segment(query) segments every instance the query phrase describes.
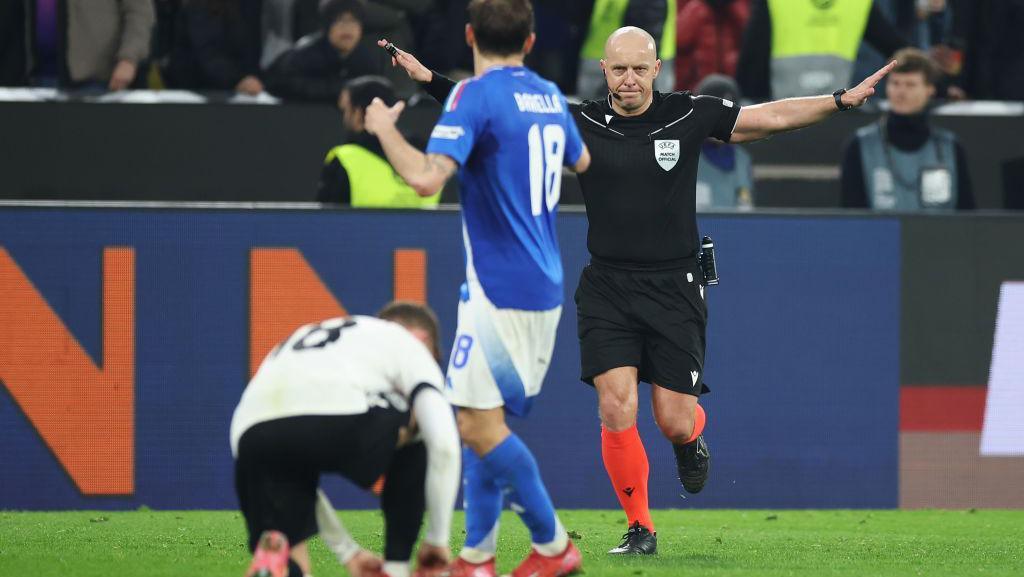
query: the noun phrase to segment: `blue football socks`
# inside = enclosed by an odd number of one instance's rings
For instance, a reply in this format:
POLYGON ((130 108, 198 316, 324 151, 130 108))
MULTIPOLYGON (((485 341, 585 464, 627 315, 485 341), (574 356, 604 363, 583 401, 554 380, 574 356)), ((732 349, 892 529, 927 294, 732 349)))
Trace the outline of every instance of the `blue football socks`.
POLYGON ((480 460, 481 467, 494 482, 497 487, 509 493, 513 510, 518 514, 530 531, 532 543, 543 553, 550 555, 559 554, 564 548, 567 537, 563 528, 558 519, 552 502, 543 484, 535 458, 527 447, 517 435, 512 434, 480 460), (554 549, 550 553, 544 549, 554 549))
POLYGON ((466 514, 466 536, 465 547, 472 551, 463 550, 462 556, 471 562, 480 563, 494 556, 496 550, 498 523, 503 503, 503 498, 501 490, 487 473, 481 460, 469 447, 464 447, 463 454, 464 507, 466 514))

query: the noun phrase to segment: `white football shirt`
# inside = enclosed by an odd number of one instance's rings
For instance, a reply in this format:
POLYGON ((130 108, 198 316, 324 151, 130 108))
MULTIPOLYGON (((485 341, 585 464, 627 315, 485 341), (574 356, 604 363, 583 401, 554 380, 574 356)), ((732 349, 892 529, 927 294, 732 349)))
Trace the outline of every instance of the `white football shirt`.
POLYGON ((407 412, 409 397, 418 384, 426 383, 443 391, 443 376, 435 360, 424 345, 399 324, 367 316, 355 316, 344 318, 335 318, 301 327, 268 354, 245 390, 232 418, 230 436, 233 455, 237 455, 238 442, 243 433, 255 424, 281 418, 305 415, 350 415, 366 413, 371 407, 393 407, 407 412))

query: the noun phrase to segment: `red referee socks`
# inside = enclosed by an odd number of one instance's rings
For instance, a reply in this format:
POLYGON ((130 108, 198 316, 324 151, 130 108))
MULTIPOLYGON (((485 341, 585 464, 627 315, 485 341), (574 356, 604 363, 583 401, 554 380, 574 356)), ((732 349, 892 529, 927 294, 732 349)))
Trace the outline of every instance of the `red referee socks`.
POLYGON ((686 443, 687 444, 696 440, 702 433, 705 427, 706 421, 706 415, 702 405, 697 404, 695 408, 693 433, 686 443))
POLYGON ((602 455, 604 464, 621 506, 627 515, 628 525, 638 522, 653 532, 654 528, 650 515, 648 500, 648 488, 649 466, 647 455, 635 424, 630 428, 620 432, 609 431, 602 424, 602 455))

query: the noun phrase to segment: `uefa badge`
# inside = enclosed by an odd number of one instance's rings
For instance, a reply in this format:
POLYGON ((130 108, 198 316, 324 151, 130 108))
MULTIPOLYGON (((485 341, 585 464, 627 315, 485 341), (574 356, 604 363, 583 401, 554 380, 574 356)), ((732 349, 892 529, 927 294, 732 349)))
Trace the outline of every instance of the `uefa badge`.
POLYGON ((676 164, 679 158, 679 140, 654 140, 654 151, 656 159, 661 168, 666 171, 670 171, 676 164))

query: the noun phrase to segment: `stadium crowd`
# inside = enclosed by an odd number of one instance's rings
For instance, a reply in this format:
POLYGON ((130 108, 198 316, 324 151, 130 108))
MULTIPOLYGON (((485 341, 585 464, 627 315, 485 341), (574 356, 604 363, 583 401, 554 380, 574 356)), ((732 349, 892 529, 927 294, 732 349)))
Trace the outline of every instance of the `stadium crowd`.
MULTIPOLYGON (((874 71, 897 54, 911 55, 911 65, 897 68, 902 103, 909 82, 912 104, 886 102, 886 81, 871 104, 887 111, 882 139, 859 133, 849 140, 841 164, 844 207, 899 208, 909 206, 893 197, 926 186, 914 166, 946 165, 946 174, 928 177, 940 208, 974 208, 965 152, 953 133, 930 129, 929 112, 937 102, 970 100, 1024 100, 1024 4, 1024 0, 670 0, 583 0, 571 2, 537 1, 535 18, 536 42, 525 64, 578 99, 601 99, 607 94, 600 59, 608 33, 622 26, 638 26, 654 36, 663 65, 653 87, 661 92, 688 90, 748 104, 789 97, 826 94, 874 71)), ((129 89, 179 90, 285 102, 320 103, 339 107, 350 147, 329 150, 317 190, 318 201, 358 206, 433 207, 438 200, 416 201, 403 189, 384 194, 360 192, 371 179, 362 170, 387 171, 375 138, 360 129, 366 103, 351 97, 363 93, 369 76, 376 92, 406 100, 423 90, 374 43, 384 36, 416 57, 428 68, 457 80, 471 75, 471 52, 465 43, 466 1, 453 0, 0 0, 0 87, 47 87, 71 94, 92 95, 129 89)), ((751 159, 741 147, 709 142, 703 148, 697 197, 698 209, 751 208, 757 205, 751 159)))
MULTIPOLYGON (((59 86, 71 89, 178 88, 192 90, 232 90, 253 95, 264 91, 286 100, 335 102, 344 80, 366 74, 384 74, 399 84, 399 96, 408 96, 416 87, 401 74, 394 74, 385 55, 374 49, 373 42, 383 35, 418 56, 427 67, 458 78, 471 70, 470 52, 463 40, 466 3, 460 0, 3 0, 0 4, 0 86, 59 86)), ((778 62, 786 56, 813 54, 802 43, 813 37, 793 17, 799 4, 770 0, 585 0, 574 2, 538 2, 536 13, 537 44, 527 63, 568 93, 586 98, 603 95, 597 62, 606 33, 624 24, 643 28, 659 41, 659 56, 666 64, 657 87, 660 91, 693 90, 711 73, 735 77, 746 100, 759 101, 784 95, 775 88, 787 79, 778 62), (788 32, 773 43, 773 33, 788 32)), ((836 13, 849 33, 842 47, 819 46, 819 52, 847 52, 843 58, 859 72, 870 72, 898 49, 911 46, 927 51, 941 70, 940 97, 958 99, 1024 100, 1024 41, 1017 32, 1024 24, 1024 1, 1012 0, 858 0, 836 13)), ((810 77, 792 85, 797 92, 817 89, 810 77)), ((806 2, 815 10, 835 4, 826 0, 806 2)), ((830 75, 818 73, 815 78, 828 82, 830 75)))

